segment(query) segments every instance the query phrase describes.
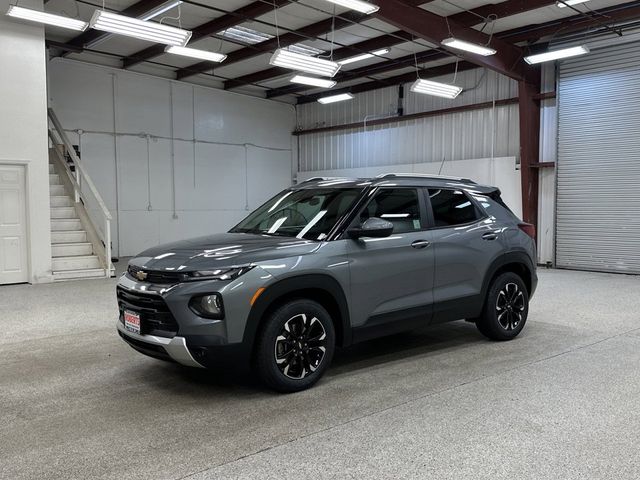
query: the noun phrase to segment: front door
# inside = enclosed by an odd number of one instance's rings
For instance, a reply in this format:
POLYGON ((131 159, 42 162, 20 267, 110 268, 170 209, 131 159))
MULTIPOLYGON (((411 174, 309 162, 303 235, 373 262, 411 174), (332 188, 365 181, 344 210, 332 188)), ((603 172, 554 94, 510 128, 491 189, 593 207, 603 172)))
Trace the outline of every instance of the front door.
POLYGON ((0 284, 20 283, 28 281, 26 220, 26 195, 24 167, 15 165, 0 165, 0 284))
POLYGON ((350 259, 352 322, 355 340, 360 340, 409 328, 424 326, 429 323, 431 314, 434 255, 429 242, 424 199, 418 188, 396 188, 379 188, 354 221, 354 226, 372 217, 382 218, 394 224, 394 230, 391 236, 384 238, 363 238, 356 240, 348 240, 348 255, 350 259))

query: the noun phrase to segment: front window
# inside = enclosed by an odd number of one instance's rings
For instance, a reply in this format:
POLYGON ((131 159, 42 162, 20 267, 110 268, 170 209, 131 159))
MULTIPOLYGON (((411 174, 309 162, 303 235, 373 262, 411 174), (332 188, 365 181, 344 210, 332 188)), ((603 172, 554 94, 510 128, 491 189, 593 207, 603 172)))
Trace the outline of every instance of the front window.
POLYGON ((320 188, 316 189, 286 190, 267 202, 252 213, 231 230, 232 233, 250 233, 301 238, 313 240, 323 240, 341 217, 347 213, 361 192, 361 188, 320 188))

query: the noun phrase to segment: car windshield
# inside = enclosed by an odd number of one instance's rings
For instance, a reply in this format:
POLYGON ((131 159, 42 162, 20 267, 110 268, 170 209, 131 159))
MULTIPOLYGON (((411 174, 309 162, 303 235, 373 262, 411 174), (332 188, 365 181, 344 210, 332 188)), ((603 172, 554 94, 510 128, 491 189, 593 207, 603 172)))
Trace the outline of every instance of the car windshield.
POLYGON ((232 233, 251 233, 292 237, 314 240, 323 240, 336 223, 350 208, 361 192, 361 188, 321 188, 317 189, 286 190, 270 200, 252 213, 231 230, 232 233))

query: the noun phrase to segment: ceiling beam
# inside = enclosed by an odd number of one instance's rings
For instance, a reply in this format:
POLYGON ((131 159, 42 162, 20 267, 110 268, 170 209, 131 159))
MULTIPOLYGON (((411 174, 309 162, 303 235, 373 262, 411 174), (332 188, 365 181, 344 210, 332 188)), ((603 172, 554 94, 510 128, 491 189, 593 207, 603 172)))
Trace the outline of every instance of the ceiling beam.
POLYGON ((560 33, 563 35, 570 33, 578 32, 597 27, 601 27, 606 30, 606 25, 632 20, 640 18, 640 1, 635 1, 617 5, 592 11, 590 16, 580 14, 565 18, 534 25, 516 28, 509 31, 500 33, 499 36, 512 43, 533 42, 545 37, 560 33))
MULTIPOLYGON (((200 25, 192 29, 192 36, 190 40, 190 44, 229 28, 240 24, 270 12, 277 6, 281 6, 288 3, 290 0, 274 0, 274 2, 269 3, 259 0, 200 25)), ((150 46, 124 58, 123 63, 124 68, 128 68, 139 63, 163 54, 165 47, 163 44, 155 44, 150 46)))
MULTIPOLYGON (((467 60, 481 67, 487 68, 519 81, 525 79, 534 72, 523 60, 523 51, 518 47, 496 37, 490 38, 488 35, 422 9, 408 5, 399 0, 374 0, 380 9, 373 15, 377 18, 438 46, 442 40, 451 36, 474 43, 484 45, 490 43, 497 51, 496 55, 485 56, 470 54, 461 55, 467 60)), ((458 57, 461 51, 449 50, 458 57)))
MULTIPOLYGON (((544 23, 517 28, 496 34, 497 37, 514 43, 533 42, 560 32, 563 34, 579 32, 598 26, 602 26, 603 22, 610 24, 617 22, 630 21, 640 18, 640 0, 630 2, 593 11, 595 17, 590 18, 580 14, 544 23)), ((372 72, 381 73, 385 71, 391 71, 397 68, 401 68, 407 64, 396 64, 396 68, 390 68, 394 65, 388 61, 361 68, 360 78, 366 77, 366 69, 372 72)), ((301 88, 294 90, 289 86, 267 91, 267 97, 272 98, 276 96, 295 93, 305 89, 301 88)), ((378 85, 374 82, 367 82, 363 84, 368 86, 365 91, 377 88, 383 88, 385 84, 378 85)), ((307 96, 300 97, 301 103, 306 103, 307 96)), ((348 80, 352 80, 357 77, 349 77, 348 80)))
MULTIPOLYGON (((137 18, 167 2, 167 0, 141 0, 117 13, 127 16, 137 18)), ((81 47, 89 43, 108 36, 111 34, 97 30, 90 29, 78 35, 67 42, 67 44, 74 46, 81 47)))
MULTIPOLYGON (((451 15, 447 18, 468 27, 482 23, 482 19, 493 15, 502 18, 555 4, 557 0, 508 0, 501 3, 486 5, 470 10, 451 15)), ((267 69, 227 81, 224 86, 225 89, 237 88, 245 84, 252 84, 261 82, 291 72, 283 69, 267 69)), ((383 48, 389 48, 403 42, 399 37, 403 36, 412 40, 412 35, 403 31, 397 31, 390 34, 370 39, 375 42, 375 47, 366 48, 362 47, 360 50, 370 51, 383 48)), ((334 59, 339 60, 356 55, 346 47, 334 51, 334 59)), ((291 86, 281 95, 303 91, 305 87, 291 86)), ((267 97, 279 96, 268 92, 267 97)), ((351 71, 338 73, 340 77, 345 73, 352 73, 351 71)), ((399 62, 399 69, 404 62, 399 62)), ((348 76, 353 79, 353 74, 348 76)))
MULTIPOLYGON (((271 39, 249 47, 245 47, 229 53, 224 63, 225 66, 260 55, 264 53, 271 52, 280 47, 285 47, 299 42, 303 39, 310 37, 317 37, 325 34, 331 32, 333 28, 338 29, 344 28, 367 18, 369 16, 356 12, 348 12, 338 17, 331 17, 307 26, 295 31, 287 33, 276 38, 271 39)), ((206 62, 199 62, 177 70, 176 74, 178 79, 182 79, 212 69, 212 63, 206 62)))

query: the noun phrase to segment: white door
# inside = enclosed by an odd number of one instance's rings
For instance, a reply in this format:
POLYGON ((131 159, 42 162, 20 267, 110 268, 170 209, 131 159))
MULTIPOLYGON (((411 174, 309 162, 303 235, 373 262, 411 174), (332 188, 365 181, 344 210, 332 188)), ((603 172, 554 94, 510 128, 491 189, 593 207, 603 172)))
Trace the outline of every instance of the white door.
POLYGON ((26 211, 25 170, 23 166, 9 165, 0 165, 0 284, 28 282, 27 247, 26 222, 26 211))

